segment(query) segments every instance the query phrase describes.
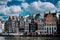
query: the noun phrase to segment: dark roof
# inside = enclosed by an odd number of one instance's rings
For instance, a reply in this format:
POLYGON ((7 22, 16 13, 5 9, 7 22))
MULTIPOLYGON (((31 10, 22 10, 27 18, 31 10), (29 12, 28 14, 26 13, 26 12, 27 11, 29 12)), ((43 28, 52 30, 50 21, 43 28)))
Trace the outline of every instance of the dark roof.
MULTIPOLYGON (((56 13, 50 13, 51 14, 51 15, 56 16, 56 13)), ((46 14, 43 16, 46 17, 49 13, 46 14)))

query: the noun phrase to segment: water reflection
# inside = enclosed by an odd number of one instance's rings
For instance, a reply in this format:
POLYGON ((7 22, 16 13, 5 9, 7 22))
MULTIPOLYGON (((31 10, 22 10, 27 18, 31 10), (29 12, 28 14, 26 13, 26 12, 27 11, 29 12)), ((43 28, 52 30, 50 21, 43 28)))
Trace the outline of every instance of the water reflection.
POLYGON ((0 36, 0 40, 60 40, 60 38, 56 38, 44 37, 25 37, 13 36, 0 36))

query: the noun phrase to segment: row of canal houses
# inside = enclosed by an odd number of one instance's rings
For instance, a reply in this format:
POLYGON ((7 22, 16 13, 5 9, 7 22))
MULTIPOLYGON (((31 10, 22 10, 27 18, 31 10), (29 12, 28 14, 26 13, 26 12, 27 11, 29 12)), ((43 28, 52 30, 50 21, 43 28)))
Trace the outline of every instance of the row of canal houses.
MULTIPOLYGON (((39 19, 34 19, 34 18, 30 19, 29 18, 23 18, 23 17, 15 17, 15 16, 10 16, 9 19, 4 23, 4 32, 7 32, 7 33, 17 33, 18 32, 18 33, 29 34, 29 33, 33 33, 34 34, 34 33, 38 33, 38 34, 56 34, 59 33, 59 30, 58 30, 59 28, 58 27, 60 27, 58 26, 58 19, 57 19, 56 12, 54 13, 49 12, 49 13, 44 13, 44 17, 42 19, 41 16, 39 16, 39 19), (58 29, 57 28, 58 28, 58 29)), ((40 15, 39 13, 38 15, 40 15)), ((0 24, 2 24, 0 23, 0 24)), ((1 25, 0 26, 1 26, 1 25)), ((3 26, 2 26, 3 27, 3 26)), ((1 29, 0 30, 1 30, 1 29)))

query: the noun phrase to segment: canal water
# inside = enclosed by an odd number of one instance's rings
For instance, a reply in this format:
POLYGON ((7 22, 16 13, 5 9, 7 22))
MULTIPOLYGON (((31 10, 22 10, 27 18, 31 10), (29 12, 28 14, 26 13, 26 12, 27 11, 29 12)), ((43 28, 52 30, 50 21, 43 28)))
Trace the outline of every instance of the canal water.
POLYGON ((0 40, 60 40, 60 38, 57 38, 55 37, 56 38, 52 37, 54 38, 48 37, 25 37, 13 36, 0 36, 0 40))

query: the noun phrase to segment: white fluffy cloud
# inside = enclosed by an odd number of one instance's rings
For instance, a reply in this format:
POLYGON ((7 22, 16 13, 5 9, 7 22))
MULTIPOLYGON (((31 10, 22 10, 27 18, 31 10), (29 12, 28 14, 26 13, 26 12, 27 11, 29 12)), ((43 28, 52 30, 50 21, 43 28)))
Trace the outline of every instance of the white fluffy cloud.
POLYGON ((40 7, 41 8, 45 10, 45 11, 49 11, 56 10, 56 8, 52 3, 48 2, 45 2, 43 3, 42 4, 40 7))
POLYGON ((30 6, 36 9, 36 10, 40 10, 41 2, 33 2, 33 4, 32 2, 30 6))
MULTIPOLYGON (((12 15, 13 13, 14 15, 24 12, 23 10, 28 10, 32 13, 44 13, 46 11, 52 11, 56 10, 56 8, 52 3, 48 2, 34 1, 36 2, 34 2, 30 4, 29 4, 25 2, 21 3, 21 6, 17 6, 13 5, 15 6, 6 7, 6 9, 3 5, 2 7, 1 5, 2 9, 0 9, 0 12, 3 13, 12 15), (20 8, 23 7, 23 9, 20 8)), ((19 1, 23 1, 21 0, 16 0, 19 1)), ((10 1, 11 1, 12 0, 10 0, 10 1)), ((24 1, 25 1, 26 0, 24 0, 24 1)))
POLYGON ((0 0, 0 4, 7 4, 8 1, 12 1, 10 0, 0 0))
POLYGON ((5 11, 5 5, 0 5, 0 13, 6 12, 5 11))
POLYGON ((27 3, 22 3, 21 5, 25 10, 29 10, 31 14, 35 14, 40 13, 43 17, 44 13, 45 12, 50 12, 48 11, 53 12, 54 12, 58 9, 52 4, 53 3, 47 2, 36 1, 30 4, 30 5, 27 3))
POLYGON ((48 2, 35 1, 36 2, 34 2, 29 5, 30 4, 23 2, 25 3, 21 3, 21 5, 25 10, 29 10, 30 12, 35 14, 36 13, 41 13, 42 16, 44 12, 48 12, 49 11, 53 12, 57 10, 57 9, 52 3, 48 2))
POLYGON ((46 11, 44 12, 56 10, 56 8, 52 3, 48 2, 43 2, 37 1, 39 2, 35 2, 31 3, 30 9, 34 10, 31 12, 36 12, 34 13, 41 11, 39 12, 43 12, 46 11))
POLYGON ((27 3, 21 3, 21 7, 23 7, 26 11, 30 5, 27 3))
POLYGON ((43 4, 39 1, 37 2, 35 2, 31 3, 29 8, 32 14, 33 12, 34 14, 37 13, 41 13, 45 10, 40 8, 40 6, 43 4))
POLYGON ((20 6, 11 6, 10 9, 13 13, 18 13, 22 12, 22 10, 20 6))
POLYGON ((16 6, 14 5, 15 6, 10 6, 8 10, 9 10, 9 11, 8 15, 17 16, 21 13, 23 12, 23 11, 20 6, 16 6))
POLYGON ((0 13, 6 14, 4 15, 9 15, 16 16, 21 13, 23 12, 23 11, 20 6, 12 6, 8 7, 4 7, 2 8, 1 6, 0 13))

